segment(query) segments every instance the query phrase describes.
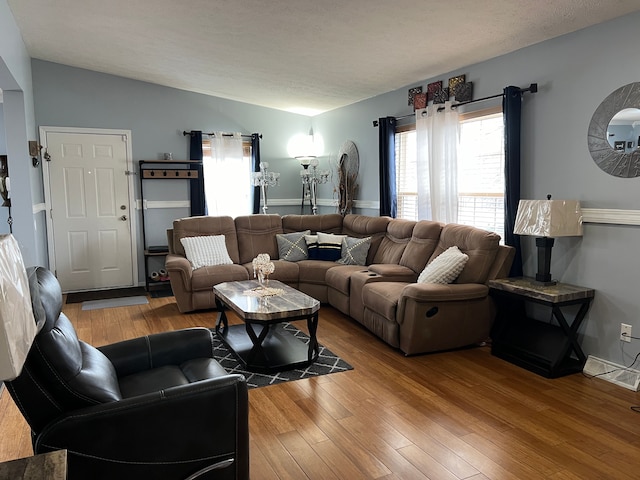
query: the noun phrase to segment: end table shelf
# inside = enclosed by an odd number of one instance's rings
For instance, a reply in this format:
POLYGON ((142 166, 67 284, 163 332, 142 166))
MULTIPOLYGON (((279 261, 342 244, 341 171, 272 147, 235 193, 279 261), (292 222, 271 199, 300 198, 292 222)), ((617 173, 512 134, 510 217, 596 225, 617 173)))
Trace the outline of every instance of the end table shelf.
POLYGON ((491 293, 497 303, 498 313, 492 334, 492 354, 548 378, 553 378, 581 371, 587 359, 577 339, 578 329, 583 321, 595 293, 594 289, 559 283, 549 286, 539 285, 532 279, 525 277, 489 280, 491 293), (553 321, 545 322, 527 317, 524 306, 528 302, 550 307, 553 321), (568 320, 563 310, 570 306, 578 306, 572 321, 568 320))

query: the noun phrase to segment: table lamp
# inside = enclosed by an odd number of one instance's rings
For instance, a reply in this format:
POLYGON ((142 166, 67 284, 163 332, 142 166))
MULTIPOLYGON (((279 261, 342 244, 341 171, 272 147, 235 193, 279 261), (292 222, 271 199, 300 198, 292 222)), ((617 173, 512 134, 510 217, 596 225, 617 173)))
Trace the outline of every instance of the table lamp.
POLYGON ((551 254, 555 237, 574 236, 582 236, 582 214, 579 201, 573 200, 551 200, 551 195, 547 195, 547 200, 520 200, 515 221, 514 233, 520 235, 536 236, 536 244, 538 251, 538 271, 535 277, 536 282, 543 285, 555 285, 557 281, 552 280, 550 269, 551 254))

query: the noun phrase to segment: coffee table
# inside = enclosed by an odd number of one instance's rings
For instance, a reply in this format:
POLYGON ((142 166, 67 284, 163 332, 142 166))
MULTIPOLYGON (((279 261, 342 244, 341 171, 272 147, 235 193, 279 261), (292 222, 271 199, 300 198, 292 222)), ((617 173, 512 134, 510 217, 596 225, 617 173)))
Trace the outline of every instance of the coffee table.
POLYGON ((218 336, 230 349, 247 370, 266 373, 308 366, 318 358, 319 350, 316 334, 318 322, 319 301, 287 285, 275 280, 269 281, 269 288, 282 289, 282 294, 270 296, 258 296, 255 290, 260 288, 259 282, 252 280, 221 283, 213 287, 219 313, 215 329, 218 336), (310 338, 308 345, 302 340, 283 328, 282 322, 306 319, 310 338), (228 325, 226 309, 231 309, 243 320, 244 324, 228 325))

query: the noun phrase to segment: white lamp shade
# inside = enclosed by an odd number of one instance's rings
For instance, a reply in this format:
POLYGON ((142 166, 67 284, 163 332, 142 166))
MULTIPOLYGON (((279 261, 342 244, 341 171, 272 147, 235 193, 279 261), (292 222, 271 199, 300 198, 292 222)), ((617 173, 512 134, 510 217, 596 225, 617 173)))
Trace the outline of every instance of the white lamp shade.
POLYGON ((32 310, 28 279, 21 254, 17 243, 12 235, 0 235, 0 380, 12 380, 20 374, 29 351, 37 332, 36 324, 32 310))
POLYGON ((582 236, 582 213, 579 201, 573 200, 520 200, 516 217, 514 229, 514 234, 544 237, 582 236))
POLYGON ((322 156, 324 149, 324 142, 322 136, 318 134, 314 134, 311 130, 308 134, 299 134, 290 139, 287 148, 288 153, 290 157, 298 159, 302 165, 309 165, 309 161, 314 158, 322 156))

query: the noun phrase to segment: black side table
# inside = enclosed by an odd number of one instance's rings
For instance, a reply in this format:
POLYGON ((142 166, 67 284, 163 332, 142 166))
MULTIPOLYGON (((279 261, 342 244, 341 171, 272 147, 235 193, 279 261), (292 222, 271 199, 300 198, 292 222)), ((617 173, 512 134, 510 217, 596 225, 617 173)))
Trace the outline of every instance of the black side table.
POLYGON ((595 293, 593 289, 561 283, 549 286, 537 284, 533 279, 525 277, 492 280, 488 282, 491 294, 495 299, 498 311, 492 334, 492 354, 496 356, 548 378, 554 378, 582 371, 587 358, 577 339, 578 329, 583 321, 595 293), (553 321, 545 322, 528 318, 525 312, 525 305, 529 302, 550 307, 553 321), (575 305, 579 306, 572 321, 567 320, 563 308, 575 305))

